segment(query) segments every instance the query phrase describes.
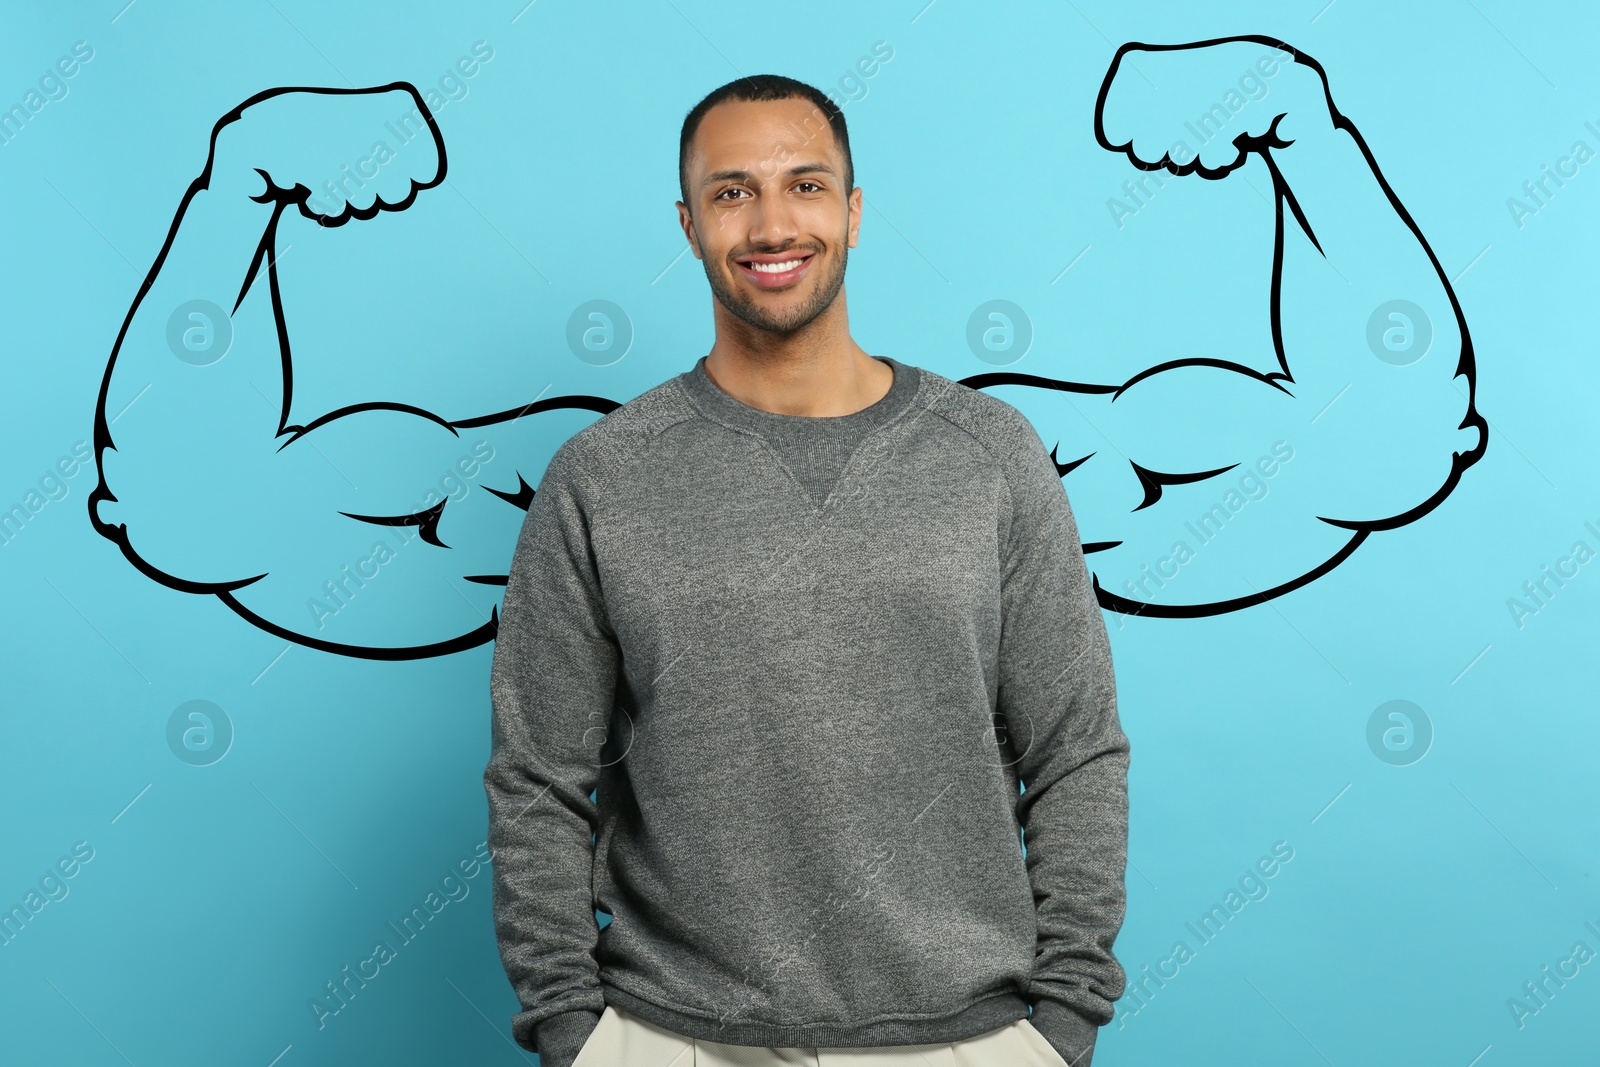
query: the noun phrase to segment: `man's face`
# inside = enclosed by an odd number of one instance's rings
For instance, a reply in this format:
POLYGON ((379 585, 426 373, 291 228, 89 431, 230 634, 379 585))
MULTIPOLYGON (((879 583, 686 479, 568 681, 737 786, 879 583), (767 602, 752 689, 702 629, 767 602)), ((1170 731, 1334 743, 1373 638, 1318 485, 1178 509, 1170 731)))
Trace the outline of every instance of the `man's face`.
POLYGON ((860 189, 846 191, 843 159, 825 115, 804 97, 773 101, 726 101, 707 111, 693 139, 687 159, 689 205, 678 203, 680 222, 706 272, 715 299, 732 314, 759 330, 788 334, 805 326, 831 306, 843 285, 848 249, 857 243, 861 205, 860 189))

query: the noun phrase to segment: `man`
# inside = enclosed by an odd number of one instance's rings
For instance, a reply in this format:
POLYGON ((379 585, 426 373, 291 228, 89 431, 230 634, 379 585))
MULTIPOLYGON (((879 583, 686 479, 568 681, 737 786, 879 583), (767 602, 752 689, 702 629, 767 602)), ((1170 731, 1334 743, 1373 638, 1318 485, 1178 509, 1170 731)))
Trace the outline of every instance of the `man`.
POLYGON ((495 860, 494 911, 502 959, 524 1010, 513 1018, 513 1036, 551 1067, 665 1067, 670 1063, 916 1063, 1085 1066, 1126 980, 1111 950, 1124 915, 1129 745, 1118 719, 1108 643, 1059 471, 1030 423, 1008 403, 892 357, 871 357, 850 338, 843 279, 862 219, 843 114, 818 90, 787 78, 759 75, 722 86, 689 112, 681 131, 679 220, 714 294, 715 344, 695 365, 568 438, 548 464, 518 538, 492 666, 493 750, 485 774, 495 860))

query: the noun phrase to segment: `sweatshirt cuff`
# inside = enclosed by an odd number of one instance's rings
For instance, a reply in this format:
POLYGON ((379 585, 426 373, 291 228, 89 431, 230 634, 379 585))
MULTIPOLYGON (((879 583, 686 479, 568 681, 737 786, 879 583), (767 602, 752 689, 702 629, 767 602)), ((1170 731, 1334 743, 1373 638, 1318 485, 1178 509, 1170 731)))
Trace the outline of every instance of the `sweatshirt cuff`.
POLYGON ((1034 1003, 1030 1022, 1071 1067, 1090 1067, 1099 1026, 1064 1002, 1042 998, 1034 1003))
POLYGON ((599 1022, 599 1016, 589 1010, 572 1010, 553 1015, 535 1024, 534 1037, 542 1067, 570 1067, 599 1022))

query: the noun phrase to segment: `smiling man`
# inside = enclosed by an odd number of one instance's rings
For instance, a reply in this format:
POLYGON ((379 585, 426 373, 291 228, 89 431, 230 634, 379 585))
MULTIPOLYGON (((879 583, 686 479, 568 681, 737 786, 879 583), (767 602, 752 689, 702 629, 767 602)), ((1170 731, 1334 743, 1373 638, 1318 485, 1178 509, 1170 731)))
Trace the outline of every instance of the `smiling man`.
POLYGON ((548 463, 521 531, 507 585, 492 668, 493 742, 487 770, 496 926, 503 963, 521 1003, 512 1035, 551 1067, 812 1063, 829 1067, 1084 1067, 1126 979, 1111 949, 1124 915, 1129 744, 1119 725, 1109 645, 1059 471, 1030 423, 1006 402, 894 357, 871 357, 850 337, 843 277, 862 222, 844 117, 822 92, 770 74, 720 87, 689 112, 681 130, 679 222, 711 285, 715 343, 693 366, 574 434, 548 463))
POLYGON ((843 285, 849 248, 857 244, 863 193, 855 187, 842 114, 818 93, 821 102, 771 76, 732 83, 703 100, 685 122, 680 141, 680 223, 712 289, 716 338, 704 368, 718 386, 764 410, 809 417, 849 415, 885 397, 896 374, 892 364, 872 358, 851 339, 843 285), (824 106, 839 117, 832 127, 824 106), (784 90, 803 95, 771 98, 784 90))

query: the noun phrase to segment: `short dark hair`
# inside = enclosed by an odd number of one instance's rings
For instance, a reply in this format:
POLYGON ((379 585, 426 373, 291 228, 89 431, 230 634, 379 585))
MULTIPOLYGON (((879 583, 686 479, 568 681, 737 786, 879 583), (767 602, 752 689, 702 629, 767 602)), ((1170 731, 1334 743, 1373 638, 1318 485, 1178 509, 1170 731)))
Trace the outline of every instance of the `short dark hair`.
POLYGON ((844 180, 846 193, 854 189, 854 176, 846 122, 842 111, 830 96, 810 85, 781 75, 765 74, 739 78, 712 91, 690 110, 683 123, 680 135, 679 171, 681 196, 684 204, 692 209, 693 203, 687 192, 687 151, 706 113, 714 106, 725 101, 773 101, 800 98, 810 101, 826 118, 843 159, 845 169, 844 180))

